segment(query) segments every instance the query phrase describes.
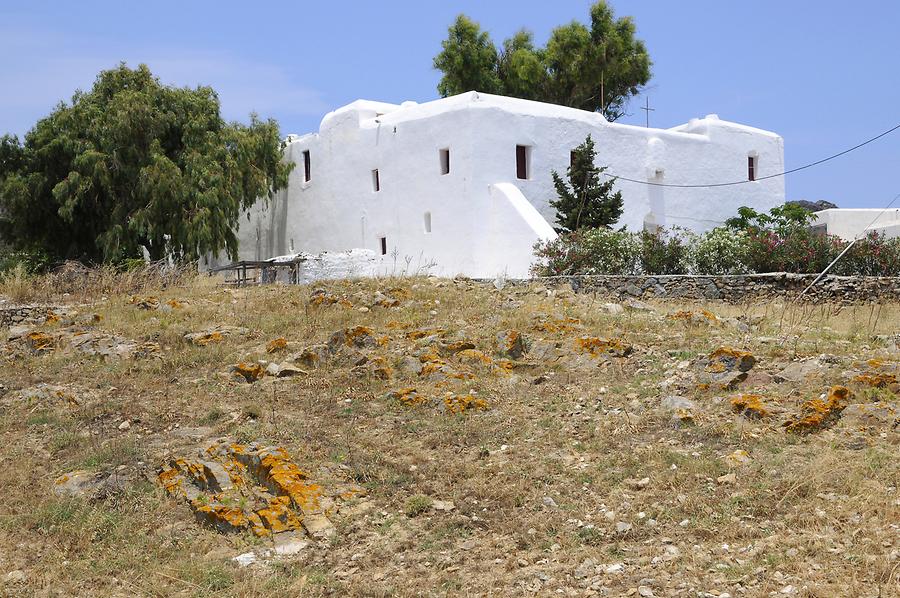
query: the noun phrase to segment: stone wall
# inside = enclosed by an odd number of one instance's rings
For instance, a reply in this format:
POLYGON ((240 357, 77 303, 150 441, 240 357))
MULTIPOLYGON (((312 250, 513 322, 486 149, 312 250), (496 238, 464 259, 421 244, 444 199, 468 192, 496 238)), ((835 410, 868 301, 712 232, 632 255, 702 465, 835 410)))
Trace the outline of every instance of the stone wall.
POLYGON ((48 313, 52 308, 46 305, 11 305, 9 306, 0 306, 0 328, 9 327, 26 322, 43 321, 48 313))
MULTIPOLYGON (((816 278, 815 274, 806 275, 782 273, 714 276, 688 275, 635 276, 570 276, 537 278, 544 283, 568 282, 575 291, 622 297, 645 298, 671 298, 735 302, 776 297, 795 298, 816 278)), ((818 302, 858 303, 900 301, 900 277, 833 276, 827 275, 805 294, 803 300, 818 302)))

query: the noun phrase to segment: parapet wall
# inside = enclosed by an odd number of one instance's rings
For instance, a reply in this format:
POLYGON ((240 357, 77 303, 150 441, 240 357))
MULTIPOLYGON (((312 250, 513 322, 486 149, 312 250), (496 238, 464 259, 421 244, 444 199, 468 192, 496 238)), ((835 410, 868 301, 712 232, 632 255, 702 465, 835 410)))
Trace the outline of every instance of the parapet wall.
POLYGON ((11 327, 18 324, 39 321, 43 321, 52 309, 52 307, 47 305, 12 305, 8 306, 0 306, 0 328, 11 327))
MULTIPOLYGON (((796 297, 818 276, 813 274, 770 273, 766 274, 710 276, 694 275, 625 276, 606 276, 602 275, 545 277, 537 280, 548 282, 568 282, 575 291, 622 297, 645 298, 670 298, 700 300, 720 300, 734 303, 748 300, 778 297, 788 299, 796 297)), ((802 300, 816 302, 860 303, 900 301, 900 277, 840 276, 827 275, 805 294, 802 300)))

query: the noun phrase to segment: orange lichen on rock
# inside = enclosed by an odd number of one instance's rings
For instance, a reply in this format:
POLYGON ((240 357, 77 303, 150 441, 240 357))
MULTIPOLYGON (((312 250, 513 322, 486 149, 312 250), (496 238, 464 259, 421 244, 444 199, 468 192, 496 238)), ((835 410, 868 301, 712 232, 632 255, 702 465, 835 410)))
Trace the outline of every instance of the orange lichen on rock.
POLYGON ((875 388, 884 388, 898 383, 896 374, 871 372, 858 375, 853 378, 854 382, 862 383, 875 388))
POLYGON ((199 499, 191 500, 191 505, 198 520, 223 532, 228 532, 239 531, 249 528, 253 530, 262 528, 262 522, 252 526, 250 518, 243 510, 237 507, 233 507, 220 504, 207 504, 199 499))
POLYGON ((291 498, 287 496, 278 496, 270 499, 268 506, 254 511, 260 520, 262 526, 258 528, 254 527, 252 531, 258 536, 262 536, 301 529, 301 519, 290 508, 291 498))
POLYGON ((51 336, 42 332, 36 331, 28 333, 25 337, 26 341, 31 349, 37 352, 47 351, 46 352, 52 351, 55 347, 55 339, 51 336))
POLYGON ((408 289, 401 287, 393 287, 387 290, 389 295, 395 298, 403 300, 411 298, 411 293, 408 289))
POLYGON ((465 362, 487 365, 492 365, 495 361, 489 356, 480 350, 474 349, 465 349, 456 353, 456 357, 465 362))
POLYGON ((380 379, 385 380, 391 379, 394 375, 394 368, 391 366, 386 358, 381 356, 375 356, 368 361, 366 365, 367 365, 371 374, 380 379))
POLYGON ((408 387, 393 391, 387 395, 389 398, 397 401, 404 407, 417 407, 426 403, 427 401, 426 397, 418 393, 416 388, 412 387, 408 387))
POLYGON ((457 414, 467 411, 476 410, 485 410, 489 408, 488 402, 484 399, 478 398, 470 394, 461 395, 451 394, 444 398, 444 405, 446 413, 457 414))
POLYGON ((709 362, 707 366, 707 371, 718 373, 735 370, 743 372, 749 371, 756 364, 756 359, 750 352, 738 350, 730 347, 723 346, 716 349, 709 354, 709 362))
POLYGON ((128 303, 136 306, 137 308, 147 310, 155 310, 159 308, 159 299, 154 296, 143 297, 138 295, 133 295, 129 297, 128 303))
POLYGON ((788 431, 802 433, 812 432, 828 425, 840 417, 840 414, 847 405, 853 394, 849 389, 843 386, 835 385, 830 388, 825 399, 812 399, 803 403, 799 414, 789 419, 784 425, 788 431))
POLYGON ((322 493, 321 485, 311 483, 307 483, 308 475, 299 468, 290 458, 286 450, 280 447, 261 451, 257 477, 273 492, 278 495, 288 496, 296 507, 305 513, 318 511, 320 507, 319 499, 322 493))
POLYGON ((241 376, 249 383, 255 382, 263 377, 265 373, 265 369, 259 364, 247 364, 242 362, 232 367, 233 373, 237 376, 241 376))
POLYGON ((570 332, 577 330, 581 323, 580 319, 569 317, 565 317, 563 318, 552 318, 539 323, 535 326, 535 330, 551 333, 570 332))
POLYGON ((332 294, 323 289, 316 289, 311 295, 308 303, 313 306, 328 306, 337 304, 349 308, 353 306, 349 300, 343 297, 332 294))
POLYGON ((498 333, 496 337, 496 344, 498 352, 502 355, 514 359, 520 359, 527 351, 528 343, 525 337, 518 330, 506 330, 498 333))
POLYGON ((365 494, 365 490, 355 485, 343 485, 332 495, 325 496, 322 487, 310 480, 307 474, 292 461, 285 449, 278 447, 260 448, 256 445, 230 444, 216 442, 200 454, 198 459, 177 458, 170 461, 159 471, 157 479, 170 495, 187 500, 199 521, 222 532, 249 531, 258 536, 265 536, 290 531, 304 531, 314 537, 324 537, 333 532, 333 526, 325 515, 337 506, 333 500, 365 494))
POLYGON ((419 355, 419 361, 426 364, 431 363, 445 364, 444 360, 436 348, 432 346, 427 349, 419 355))
POLYGON ((286 339, 282 337, 279 337, 267 343, 266 348, 266 352, 270 354, 278 352, 283 351, 287 348, 288 344, 286 339))
POLYGON ((457 354, 463 351, 475 349, 475 344, 469 341, 453 341, 455 342, 448 343, 442 346, 442 350, 450 354, 457 354))
POLYGON ((193 344, 200 346, 205 346, 211 343, 218 343, 222 341, 224 337, 221 332, 217 331, 214 331, 202 334, 193 339, 193 344))
POLYGON ((756 418, 763 418, 768 416, 769 412, 763 404, 761 395, 748 394, 739 396, 731 399, 732 410, 747 417, 756 418))
POLYGON ((617 357, 625 357, 631 354, 632 350, 632 346, 617 338, 612 338, 588 337, 580 337, 575 339, 575 348, 578 352, 588 354, 592 357, 598 357, 603 355, 617 357))
POLYGON ((408 340, 417 340, 432 336, 441 336, 446 333, 446 329, 438 327, 434 328, 421 328, 409 331, 405 335, 408 340))

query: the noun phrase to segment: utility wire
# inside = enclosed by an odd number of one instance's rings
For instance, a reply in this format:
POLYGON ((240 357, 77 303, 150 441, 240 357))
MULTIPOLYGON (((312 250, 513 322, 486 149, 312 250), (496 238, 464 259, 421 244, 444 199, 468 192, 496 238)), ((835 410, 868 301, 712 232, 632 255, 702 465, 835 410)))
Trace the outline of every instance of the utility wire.
POLYGON ((888 203, 862 231, 855 236, 848 245, 803 291, 796 297, 795 302, 802 297, 816 284, 824 277, 827 273, 850 249, 861 237, 862 235, 866 234, 879 218, 900 198, 900 194, 898 194, 888 203))
POLYGON ((810 168, 829 161, 849 153, 873 142, 899 129, 900 129, 900 124, 897 125, 859 144, 835 154, 808 164, 779 173, 755 178, 754 181, 745 180, 721 183, 705 184, 686 184, 660 183, 633 179, 604 172, 602 174, 607 177, 650 186, 684 188, 707 188, 731 186, 780 177, 810 168))

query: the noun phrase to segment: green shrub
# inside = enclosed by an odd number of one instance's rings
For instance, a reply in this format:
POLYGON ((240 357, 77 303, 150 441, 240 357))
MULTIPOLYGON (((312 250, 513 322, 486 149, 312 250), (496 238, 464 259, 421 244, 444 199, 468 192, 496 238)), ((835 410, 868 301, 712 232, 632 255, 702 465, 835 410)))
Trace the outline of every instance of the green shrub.
POLYGON ((656 232, 642 231, 639 235, 641 246, 640 261, 641 271, 645 274, 659 275, 670 274, 687 274, 690 266, 689 252, 690 232, 679 230, 666 231, 662 229, 656 232))
POLYGON ((415 517, 428 511, 431 507, 433 503, 432 499, 426 495, 416 494, 409 498, 406 502, 404 512, 409 517, 415 517))
POLYGON ((749 258, 749 248, 748 235, 743 231, 737 231, 726 228, 720 227, 711 230, 698 237, 691 249, 691 261, 693 273, 713 275, 734 274, 743 274, 751 272, 748 262, 749 258))
POLYGON ((23 250, 15 251, 5 247, 0 246, 0 273, 7 272, 19 269, 29 274, 35 274, 43 272, 49 269, 52 264, 52 260, 46 252, 39 250, 35 250, 27 251, 23 250))
POLYGON ((781 232, 767 231, 753 231, 748 234, 749 255, 747 264, 753 272, 761 272, 819 273, 840 253, 846 244, 836 237, 817 234, 804 227, 796 227, 792 230, 786 230, 781 232))
POLYGON ((597 274, 628 275, 640 273, 640 245, 634 234, 623 231, 615 231, 603 228, 597 229, 584 229, 571 233, 562 234, 556 239, 536 244, 535 251, 538 261, 532 268, 533 274, 545 276, 580 274, 597 274))
POLYGON ((864 238, 859 240, 834 267, 831 273, 843 275, 896 276, 900 275, 900 238, 887 239, 884 235, 876 232, 871 232, 864 238))
MULTIPOLYGON (((536 244, 534 252, 538 259, 531 272, 539 276, 582 274, 586 275, 687 274, 721 275, 778 272, 813 274, 821 273, 849 244, 835 236, 816 234, 804 224, 773 210, 773 216, 763 218, 754 212, 741 214, 743 219, 756 218, 744 229, 737 228, 740 219, 732 219, 730 225, 713 229, 701 235, 678 229, 633 233, 602 228, 583 230, 561 235, 556 240, 536 244)), ((855 243, 829 273, 840 275, 900 276, 900 239, 888 239, 882 234, 873 233, 855 243)))

